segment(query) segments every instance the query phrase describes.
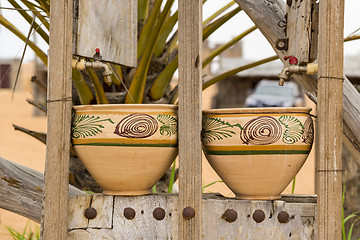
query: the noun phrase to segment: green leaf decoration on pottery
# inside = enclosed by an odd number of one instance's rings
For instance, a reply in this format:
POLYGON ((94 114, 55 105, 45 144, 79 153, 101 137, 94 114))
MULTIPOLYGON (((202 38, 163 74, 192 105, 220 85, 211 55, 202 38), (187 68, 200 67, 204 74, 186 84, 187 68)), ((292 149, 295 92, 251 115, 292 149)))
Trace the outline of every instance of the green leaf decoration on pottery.
POLYGON ((94 117, 96 116, 82 115, 77 115, 73 118, 72 127, 72 137, 75 139, 81 138, 85 138, 90 136, 94 136, 100 133, 102 133, 102 128, 104 128, 104 126, 99 123, 107 121, 113 124, 115 123, 109 118, 110 119, 100 119, 100 116, 94 117))
POLYGON ((300 120, 295 117, 287 115, 284 115, 279 118, 279 122, 285 126, 285 131, 282 139, 284 143, 289 144, 293 144, 300 140, 304 132, 304 127, 300 120))
POLYGON ((233 125, 227 122, 223 121, 219 118, 205 117, 202 121, 202 139, 205 144, 211 143, 213 141, 217 140, 221 140, 225 138, 231 137, 237 133, 233 132, 235 131, 229 130, 235 127, 238 127, 239 129, 243 129, 240 124, 237 124, 233 125))
POLYGON ((157 117, 157 120, 164 125, 160 126, 160 134, 163 135, 167 136, 176 135, 178 131, 178 122, 176 118, 174 116, 168 115, 159 114, 157 117))

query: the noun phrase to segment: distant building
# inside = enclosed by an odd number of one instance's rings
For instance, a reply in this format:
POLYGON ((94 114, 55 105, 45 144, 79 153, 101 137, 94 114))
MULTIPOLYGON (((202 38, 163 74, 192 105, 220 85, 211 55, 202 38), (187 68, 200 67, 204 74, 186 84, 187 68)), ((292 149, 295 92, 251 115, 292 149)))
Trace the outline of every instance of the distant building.
MULTIPOLYGON (((278 80, 278 75, 284 66, 280 60, 277 60, 272 62, 240 72, 237 74, 217 84, 218 90, 218 94, 213 97, 212 108, 244 107, 246 97, 250 94, 258 82, 264 79, 273 80, 278 80)), ((241 45, 237 45, 234 49, 230 49, 220 55, 212 64, 217 67, 210 67, 211 71, 211 76, 215 76, 235 68, 245 65, 256 60, 243 59, 242 52, 236 48, 241 48, 241 45)), ((351 56, 345 58, 344 65, 344 73, 355 86, 360 86, 360 56, 351 56)), ((211 49, 207 51, 211 52, 211 49)))

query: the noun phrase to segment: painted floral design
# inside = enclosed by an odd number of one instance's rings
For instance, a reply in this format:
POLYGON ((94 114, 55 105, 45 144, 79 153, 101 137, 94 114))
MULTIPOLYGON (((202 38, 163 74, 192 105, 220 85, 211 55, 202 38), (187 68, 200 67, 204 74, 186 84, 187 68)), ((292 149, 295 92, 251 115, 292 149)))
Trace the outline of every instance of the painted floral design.
POLYGON ((164 136, 167 136, 176 135, 178 131, 178 122, 176 118, 174 116, 162 114, 160 114, 157 116, 157 120, 163 125, 161 126, 160 127, 160 134, 164 136))
POLYGON ((102 133, 102 129, 105 126, 101 124, 104 122, 109 122, 113 124, 115 123, 109 118, 107 119, 100 119, 100 116, 81 115, 77 115, 73 118, 72 127, 72 137, 75 139, 81 138, 85 138, 90 136, 94 136, 100 133, 102 133))
POLYGON ((204 117, 202 121, 202 139, 205 144, 210 143, 215 140, 221 140, 225 138, 231 137, 237 133, 233 132, 235 131, 229 130, 234 128, 235 127, 239 127, 237 128, 242 129, 241 125, 237 124, 233 125, 227 122, 221 120, 220 118, 204 117))
POLYGON ((285 131, 282 139, 284 143, 289 144, 293 144, 300 140, 304 132, 304 127, 301 122, 300 120, 295 117, 287 115, 284 115, 279 118, 279 122, 285 126, 285 131))

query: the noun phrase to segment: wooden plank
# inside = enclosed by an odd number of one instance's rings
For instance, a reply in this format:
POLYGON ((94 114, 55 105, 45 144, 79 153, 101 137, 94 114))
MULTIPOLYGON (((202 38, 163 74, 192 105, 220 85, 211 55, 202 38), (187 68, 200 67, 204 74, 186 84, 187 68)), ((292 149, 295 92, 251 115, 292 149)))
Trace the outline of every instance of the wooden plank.
POLYGON ((340 0, 319 1, 319 2, 319 71, 318 75, 317 136, 316 180, 318 198, 317 213, 317 229, 318 239, 342 239, 342 177, 343 173, 342 166, 342 149, 343 107, 343 39, 344 17, 344 1, 340 0))
POLYGON ((91 203, 93 197, 90 195, 86 195, 88 196, 76 196, 69 198, 68 207, 69 205, 68 214, 68 229, 72 229, 87 228, 88 226, 89 221, 84 215, 85 210, 89 207, 90 207, 91 203))
POLYGON ((316 60, 317 59, 318 51, 318 37, 319 31, 318 27, 319 21, 319 3, 313 3, 312 11, 311 28, 311 33, 310 52, 310 62, 312 62, 316 60))
MULTIPOLYGON (((200 239, 208 240, 217 239, 227 239, 231 240, 242 239, 284 239, 311 240, 315 239, 315 225, 316 203, 303 203, 302 201, 307 202, 304 197, 294 198, 290 203, 282 200, 270 201, 252 201, 233 199, 221 197, 214 195, 204 194, 202 202, 203 209, 202 214, 203 229, 200 239), (224 214, 227 209, 231 209, 237 212, 237 218, 232 222, 226 222, 224 214), (264 212, 265 217, 262 222, 256 223, 253 218, 253 215, 256 210, 260 210, 264 212), (283 223, 279 223, 278 216, 283 210, 289 215, 289 219, 283 223)), ((156 195, 131 197, 115 197, 113 219, 113 229, 102 228, 101 224, 96 228, 92 228, 88 227, 80 229, 69 228, 68 240, 82 239, 86 240, 93 239, 114 239, 118 240, 137 239, 151 240, 156 239, 179 239, 178 234, 179 225, 178 222, 178 196, 173 194, 160 194, 156 195), (165 210, 164 218, 160 220, 156 220, 153 215, 154 210, 159 207, 165 210), (124 215, 124 208, 132 208, 135 212, 133 219, 127 219, 124 215)), ((86 196, 70 198, 69 207, 75 209, 79 204, 78 202, 86 201, 86 196)), ((109 207, 105 204, 98 207, 98 213, 109 207)), ((308 198, 313 200, 313 196, 308 198)))
POLYGON ((286 35, 289 40, 288 51, 289 54, 296 57, 300 64, 309 62, 310 49, 311 35, 311 25, 312 13, 311 15, 312 1, 314 0, 303 0, 301 1, 287 1, 287 14, 286 35))
POLYGON ((113 215, 114 201, 114 197, 112 196, 108 196, 100 194, 96 195, 94 195, 91 203, 91 207, 93 207, 97 212, 96 218, 89 220, 88 228, 106 228, 111 229, 113 224, 113 215))
POLYGON ((121 236, 118 236, 114 235, 112 230, 106 229, 76 229, 69 232, 67 240, 115 240, 122 239, 121 236))
POLYGON ((202 71, 201 53, 202 35, 202 0, 178 0, 179 24, 179 82, 178 86, 179 90, 179 163, 179 197, 178 202, 179 212, 179 235, 178 239, 201 239, 201 218, 202 214, 201 199, 202 186, 201 171, 202 158, 201 139, 202 114, 201 107, 202 71), (191 219, 185 219, 182 214, 185 207, 192 207, 195 211, 195 216, 191 219))
POLYGON ((72 96, 71 68, 72 52, 73 5, 73 0, 60 0, 51 2, 51 20, 50 33, 49 56, 48 89, 47 103, 48 115, 46 152, 45 179, 41 231, 41 239, 66 239, 67 233, 68 193, 69 186, 68 183, 69 163, 70 147, 70 140, 72 96))
POLYGON ((224 200, 216 200, 210 199, 203 202, 203 234, 202 239, 209 239, 239 240, 246 239, 250 240, 265 239, 315 239, 314 231, 315 225, 314 219, 316 204, 287 203, 283 201, 244 201, 232 199, 224 200), (225 211, 229 209, 234 210, 237 214, 237 219, 233 222, 229 222, 225 220, 225 211), (289 221, 285 223, 280 223, 278 219, 279 213, 285 211, 289 216, 289 221), (258 224, 254 219, 255 210, 264 213, 265 219, 258 224))
POLYGON ((75 43, 74 54, 91 58, 95 53, 96 48, 100 49, 103 60, 133 67, 136 67, 137 61, 137 0, 104 0, 100 1, 96 0, 78 0, 78 11, 75 18, 77 29, 74 40, 75 43))
POLYGON ((114 236, 122 236, 116 239, 142 239, 146 240, 159 239, 182 239, 178 237, 178 225, 177 197, 174 195, 167 195, 163 196, 159 195, 149 195, 151 196, 128 197, 115 197, 113 223, 113 228, 114 236), (153 215, 154 210, 160 206, 165 212, 164 218, 160 220, 155 219, 153 215), (135 215, 133 219, 127 219, 124 213, 125 208, 130 208, 135 211, 135 215))

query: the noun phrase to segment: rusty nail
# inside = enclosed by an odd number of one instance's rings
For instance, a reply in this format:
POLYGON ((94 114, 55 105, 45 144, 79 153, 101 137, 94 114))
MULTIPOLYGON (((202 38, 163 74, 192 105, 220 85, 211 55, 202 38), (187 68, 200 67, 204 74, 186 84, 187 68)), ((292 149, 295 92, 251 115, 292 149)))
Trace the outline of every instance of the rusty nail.
POLYGON ((237 219, 237 212, 235 210, 231 209, 227 209, 222 216, 222 218, 226 221, 230 223, 233 222, 237 219))
POLYGON ((183 214, 182 212, 184 218, 189 220, 190 219, 194 217, 195 215, 195 209, 191 207, 187 206, 189 207, 185 207, 183 210, 183 214))
POLYGON ((153 216, 156 220, 160 220, 159 221, 164 219, 165 217, 165 210, 163 208, 159 207, 157 208, 155 208, 153 212, 153 216))
POLYGON ((260 223, 264 221, 265 217, 265 213, 261 210, 255 210, 255 213, 254 211, 252 218, 253 216, 253 218, 256 223, 260 223))
POLYGON ((135 217, 136 213, 134 209, 129 207, 127 208, 125 208, 124 211, 124 215, 126 219, 131 220, 135 217))
POLYGON ((84 212, 84 216, 88 219, 91 220, 89 219, 94 219, 97 215, 97 210, 95 208, 91 207, 87 208, 84 212))
POLYGON ((282 223, 287 223, 289 220, 289 215, 286 211, 283 211, 279 212, 279 213, 277 217, 279 222, 282 223))

